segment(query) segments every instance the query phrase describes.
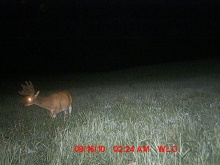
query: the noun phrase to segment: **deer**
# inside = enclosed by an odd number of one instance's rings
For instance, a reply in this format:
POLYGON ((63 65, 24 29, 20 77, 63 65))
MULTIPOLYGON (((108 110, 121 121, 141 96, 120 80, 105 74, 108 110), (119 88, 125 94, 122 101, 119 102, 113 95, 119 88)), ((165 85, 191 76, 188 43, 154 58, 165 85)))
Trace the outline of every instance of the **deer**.
POLYGON ((67 91, 63 91, 54 93, 46 97, 42 97, 38 96, 40 92, 41 91, 39 91, 35 93, 35 90, 33 85, 31 81, 27 82, 28 81, 25 81, 25 85, 21 84, 22 88, 23 88, 22 91, 18 91, 18 92, 24 99, 23 104, 24 102, 24 106, 27 106, 36 105, 40 107, 50 111, 50 115, 52 119, 56 118, 57 113, 64 111, 64 115, 67 115, 69 111, 69 115, 71 114, 72 108, 72 98, 71 94, 67 91))

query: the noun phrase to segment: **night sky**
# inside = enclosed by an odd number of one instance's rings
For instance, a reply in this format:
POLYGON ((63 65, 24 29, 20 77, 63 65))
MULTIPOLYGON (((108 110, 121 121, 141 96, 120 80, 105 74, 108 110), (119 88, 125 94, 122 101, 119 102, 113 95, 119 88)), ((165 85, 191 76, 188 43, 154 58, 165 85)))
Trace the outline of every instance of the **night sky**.
POLYGON ((125 1, 119 0, 54 0, 4 0, 0 2, 0 14, 1 21, 0 26, 1 52, 1 72, 4 76, 10 73, 16 74, 21 73, 65 73, 88 72, 107 71, 138 66, 144 66, 152 64, 208 58, 218 56, 220 51, 220 18, 218 14, 220 7, 220 1, 214 1, 210 0, 198 2, 194 0, 129 0, 125 1))

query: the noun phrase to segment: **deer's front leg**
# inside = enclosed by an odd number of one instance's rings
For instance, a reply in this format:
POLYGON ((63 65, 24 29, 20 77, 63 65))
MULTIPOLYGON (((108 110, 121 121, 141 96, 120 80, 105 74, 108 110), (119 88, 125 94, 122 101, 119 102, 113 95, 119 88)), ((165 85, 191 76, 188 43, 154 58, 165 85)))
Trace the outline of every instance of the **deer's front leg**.
POLYGON ((51 118, 54 118, 52 119, 56 118, 56 114, 52 109, 50 114, 51 118))

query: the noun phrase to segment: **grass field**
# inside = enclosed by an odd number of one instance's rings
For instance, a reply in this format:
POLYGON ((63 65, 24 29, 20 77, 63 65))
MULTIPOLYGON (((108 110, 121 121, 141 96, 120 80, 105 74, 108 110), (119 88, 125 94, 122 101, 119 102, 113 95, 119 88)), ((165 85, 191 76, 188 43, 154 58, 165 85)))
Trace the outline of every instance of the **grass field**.
POLYGON ((9 80, 1 81, 0 120, 0 164, 9 165, 21 164, 30 165, 73 165, 128 165, 129 163, 139 165, 214 165, 220 164, 220 59, 211 60, 169 64, 155 65, 111 72, 87 74, 39 76, 35 75, 17 78, 13 77, 9 80), (59 113, 54 120, 49 117, 49 112, 36 106, 23 107, 22 103, 22 99, 16 92, 21 89, 20 85, 26 80, 31 80, 37 90, 41 90, 40 95, 44 96, 57 90, 62 89, 68 89, 72 94, 74 99, 72 116, 64 117, 63 113, 59 113), (175 146, 179 149, 169 152, 158 152, 158 146, 166 146, 170 149, 175 146), (75 152, 80 150, 80 146, 91 147, 85 148, 85 152, 75 152), (150 146, 150 151, 139 150, 145 146, 150 146), (96 152, 89 152, 92 147, 93 150, 96 146, 96 152), (106 151, 102 152, 103 147, 106 151))

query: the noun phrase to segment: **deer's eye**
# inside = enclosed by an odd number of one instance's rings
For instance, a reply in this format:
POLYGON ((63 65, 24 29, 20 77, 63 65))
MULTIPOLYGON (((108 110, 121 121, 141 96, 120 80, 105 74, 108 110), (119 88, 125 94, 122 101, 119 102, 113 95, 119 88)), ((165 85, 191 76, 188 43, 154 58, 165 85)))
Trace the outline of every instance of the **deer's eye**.
POLYGON ((28 100, 30 103, 32 100, 32 98, 29 97, 28 100))

